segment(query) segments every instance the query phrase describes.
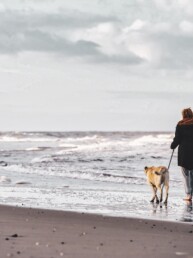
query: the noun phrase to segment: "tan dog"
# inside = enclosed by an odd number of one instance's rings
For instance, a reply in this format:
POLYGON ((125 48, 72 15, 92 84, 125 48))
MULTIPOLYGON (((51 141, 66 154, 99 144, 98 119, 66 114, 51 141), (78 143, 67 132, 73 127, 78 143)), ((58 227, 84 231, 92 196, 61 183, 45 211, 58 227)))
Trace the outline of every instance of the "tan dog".
POLYGON ((166 197, 164 203, 167 203, 168 198, 169 182, 169 173, 167 168, 163 166, 158 166, 160 167, 145 167, 144 169, 147 176, 147 180, 148 184, 152 187, 153 193, 154 194, 152 200, 151 198, 151 202, 154 202, 155 198, 157 203, 162 202, 163 194, 163 189, 165 185, 166 193, 166 197), (157 196, 157 190, 161 191, 160 192, 160 200, 157 196))

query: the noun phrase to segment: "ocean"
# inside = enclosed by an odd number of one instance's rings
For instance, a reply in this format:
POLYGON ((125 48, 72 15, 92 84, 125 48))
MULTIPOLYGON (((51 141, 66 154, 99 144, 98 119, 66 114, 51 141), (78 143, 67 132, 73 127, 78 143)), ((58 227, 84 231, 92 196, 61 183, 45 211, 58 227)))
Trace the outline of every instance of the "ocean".
POLYGON ((149 202, 152 195, 151 189, 147 184, 144 172, 144 166, 168 166, 171 155, 170 145, 174 135, 169 132, 1 132, 0 137, 0 204, 13 205, 24 207, 41 208, 80 212, 93 213, 105 215, 127 217, 133 217, 174 221, 185 222, 192 222, 193 218, 192 205, 184 203, 182 199, 185 195, 180 168, 177 165, 177 150, 175 151, 170 170, 170 185, 168 205, 158 204, 153 204, 149 202))

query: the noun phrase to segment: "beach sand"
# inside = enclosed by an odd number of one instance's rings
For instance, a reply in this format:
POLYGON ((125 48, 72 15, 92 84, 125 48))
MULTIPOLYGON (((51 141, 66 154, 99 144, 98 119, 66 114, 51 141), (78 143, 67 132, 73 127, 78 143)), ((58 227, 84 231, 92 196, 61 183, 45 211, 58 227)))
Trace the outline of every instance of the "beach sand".
POLYGON ((186 223, 179 223, 127 218, 106 217, 99 215, 81 214, 68 212, 36 209, 0 206, 0 257, 5 258, 5 257, 42 258, 61 257, 78 258, 87 257, 91 258, 134 257, 184 257, 193 257, 193 225, 186 223))

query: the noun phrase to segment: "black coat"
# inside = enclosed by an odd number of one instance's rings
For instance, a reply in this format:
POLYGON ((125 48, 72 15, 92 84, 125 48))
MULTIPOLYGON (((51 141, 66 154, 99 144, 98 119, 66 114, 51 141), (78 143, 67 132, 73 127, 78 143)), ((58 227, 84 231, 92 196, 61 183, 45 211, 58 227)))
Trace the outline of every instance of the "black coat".
POLYGON ((176 128, 175 136, 172 143, 171 144, 171 149, 175 149, 178 145, 179 146, 178 151, 178 166, 180 166, 190 170, 193 169, 193 124, 180 125, 178 124, 176 128))

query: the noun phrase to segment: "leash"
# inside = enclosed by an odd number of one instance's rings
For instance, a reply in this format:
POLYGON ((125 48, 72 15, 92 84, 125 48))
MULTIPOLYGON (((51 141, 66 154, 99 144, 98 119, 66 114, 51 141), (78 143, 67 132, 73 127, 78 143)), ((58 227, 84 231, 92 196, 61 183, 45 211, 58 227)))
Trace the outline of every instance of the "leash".
POLYGON ((173 149, 169 163, 168 168, 169 171, 170 166, 173 156, 175 149, 173 149))

